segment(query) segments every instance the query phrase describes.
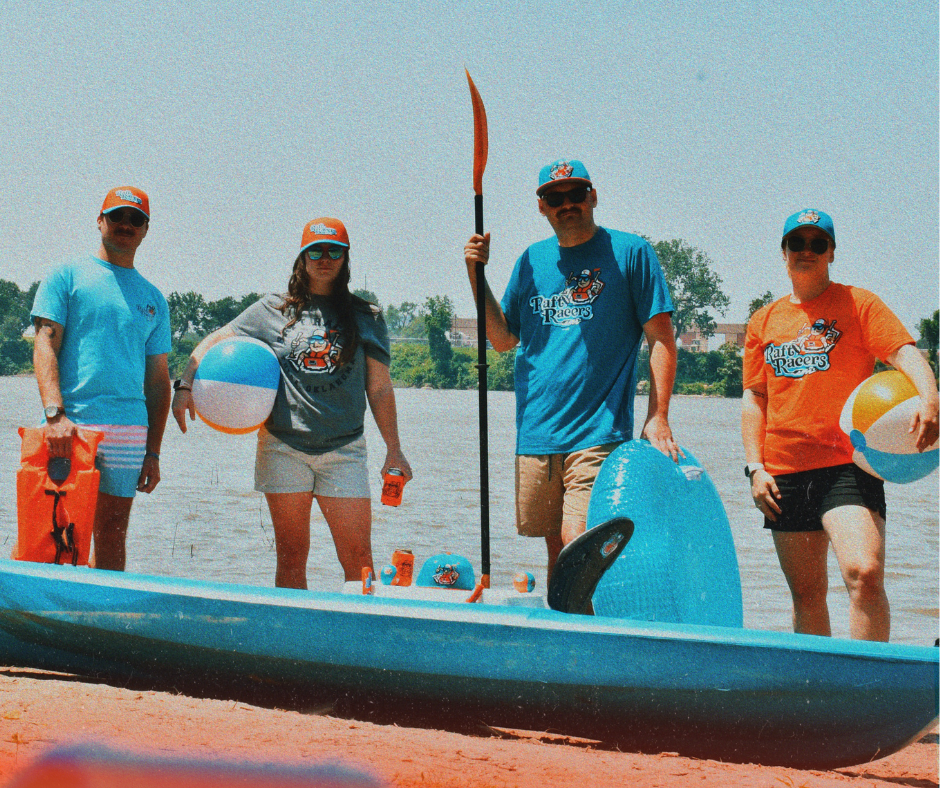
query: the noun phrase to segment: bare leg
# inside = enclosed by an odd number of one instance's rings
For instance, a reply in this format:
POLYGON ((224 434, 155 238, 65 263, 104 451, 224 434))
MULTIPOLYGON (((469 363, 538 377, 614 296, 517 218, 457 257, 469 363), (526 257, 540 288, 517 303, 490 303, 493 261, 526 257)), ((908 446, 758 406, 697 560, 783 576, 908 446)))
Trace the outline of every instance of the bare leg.
POLYGON ((890 608, 884 585, 885 541, 885 521, 876 513, 862 506, 846 505, 829 511, 823 517, 823 525, 831 540, 850 599, 850 630, 853 639, 888 641, 890 633, 890 608))
POLYGON ((338 558, 344 571, 346 581, 360 581, 362 569, 367 568, 374 573, 371 543, 371 500, 367 498, 342 498, 317 496, 317 501, 331 531, 338 558))
POLYGON ((773 537, 780 564, 790 588, 793 604, 793 622, 794 632, 830 636, 831 630, 826 597, 828 589, 827 566, 826 562, 829 543, 829 538, 825 531, 803 532, 787 532, 773 531, 773 537))
POLYGON ((97 569, 120 571, 125 570, 126 558, 126 541, 133 498, 113 496, 99 491, 97 501, 93 528, 94 544, 94 565, 97 569))
POLYGON ((552 573, 554 569, 559 554, 564 545, 560 534, 553 534, 545 536, 548 560, 547 581, 550 581, 552 573))
POLYGON ((310 544, 310 518, 313 496, 312 491, 298 493, 265 493, 273 524, 277 557, 275 584, 278 587, 307 589, 306 568, 310 544))
MULTIPOLYGON (((558 542, 558 548, 553 557, 550 553, 550 567, 553 569, 561 549, 586 531, 586 521, 574 522, 568 520, 563 521, 561 537, 558 542)), ((589 601, 585 614, 594 616, 593 603, 589 601)), ((546 537, 547 541, 551 537, 546 537)))

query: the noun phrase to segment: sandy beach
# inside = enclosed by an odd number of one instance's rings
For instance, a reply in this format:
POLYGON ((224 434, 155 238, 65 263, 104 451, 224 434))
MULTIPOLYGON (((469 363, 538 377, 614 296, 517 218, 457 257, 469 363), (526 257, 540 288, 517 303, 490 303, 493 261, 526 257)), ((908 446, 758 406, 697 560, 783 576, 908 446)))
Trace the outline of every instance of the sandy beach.
POLYGON ((530 731, 512 731, 482 727, 467 734, 385 725, 330 716, 329 708, 304 713, 255 706, 242 701, 211 699, 144 689, 121 688, 61 674, 5 668, 0 671, 0 785, 6 785, 39 757, 65 744, 100 744, 126 752, 169 757, 220 759, 239 763, 297 765, 339 763, 371 775, 384 784, 401 788, 528 788, 532 786, 572 786, 589 780, 592 788, 611 786, 734 786, 744 788, 819 788, 853 786, 905 786, 921 788, 938 785, 938 749, 936 728, 899 753, 859 766, 821 772, 693 759, 671 753, 643 754, 614 751, 601 743, 530 731))

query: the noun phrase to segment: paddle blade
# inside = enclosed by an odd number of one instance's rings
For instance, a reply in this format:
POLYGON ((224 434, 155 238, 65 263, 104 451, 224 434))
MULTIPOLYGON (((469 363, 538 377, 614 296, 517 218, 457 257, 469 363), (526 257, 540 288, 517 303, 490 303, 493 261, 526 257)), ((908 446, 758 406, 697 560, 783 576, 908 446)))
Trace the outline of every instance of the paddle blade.
POLYGON ((465 69, 471 95, 474 123, 474 157, 473 174, 474 192, 478 195, 482 195, 482 179, 488 156, 488 134, 486 112, 480 95, 468 71, 465 69))
POLYGON ((563 612, 584 614, 589 612, 589 606, 594 592, 600 580, 626 546, 633 534, 634 524, 629 518, 616 518, 593 528, 580 535, 561 550, 551 576, 547 599, 550 608, 563 612))

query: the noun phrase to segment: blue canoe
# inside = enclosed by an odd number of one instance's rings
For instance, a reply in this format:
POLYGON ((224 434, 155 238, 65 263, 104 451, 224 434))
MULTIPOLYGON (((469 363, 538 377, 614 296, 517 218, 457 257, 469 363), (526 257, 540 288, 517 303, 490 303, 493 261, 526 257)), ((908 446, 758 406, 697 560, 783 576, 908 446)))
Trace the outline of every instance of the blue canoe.
POLYGON ((142 675, 173 684, 181 679, 279 688, 321 699, 359 698, 387 711, 388 721, 404 721, 409 712, 482 722, 492 726, 544 730, 607 741, 637 751, 675 751, 690 756, 812 768, 845 767, 888 755, 918 738, 938 717, 938 648, 862 642, 714 626, 657 623, 572 615, 539 608, 260 588, 0 560, 0 654, 9 665, 111 675, 125 682, 142 675))

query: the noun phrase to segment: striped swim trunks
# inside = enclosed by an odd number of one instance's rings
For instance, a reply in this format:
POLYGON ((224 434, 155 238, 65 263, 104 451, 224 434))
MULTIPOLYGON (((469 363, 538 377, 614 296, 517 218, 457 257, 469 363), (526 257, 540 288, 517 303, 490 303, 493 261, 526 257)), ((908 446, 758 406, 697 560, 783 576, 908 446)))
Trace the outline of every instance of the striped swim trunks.
POLYGON ((104 437, 99 445, 95 464, 100 473, 99 491, 118 497, 134 498, 145 455, 148 429, 146 425, 88 424, 79 427, 104 433, 104 437))

